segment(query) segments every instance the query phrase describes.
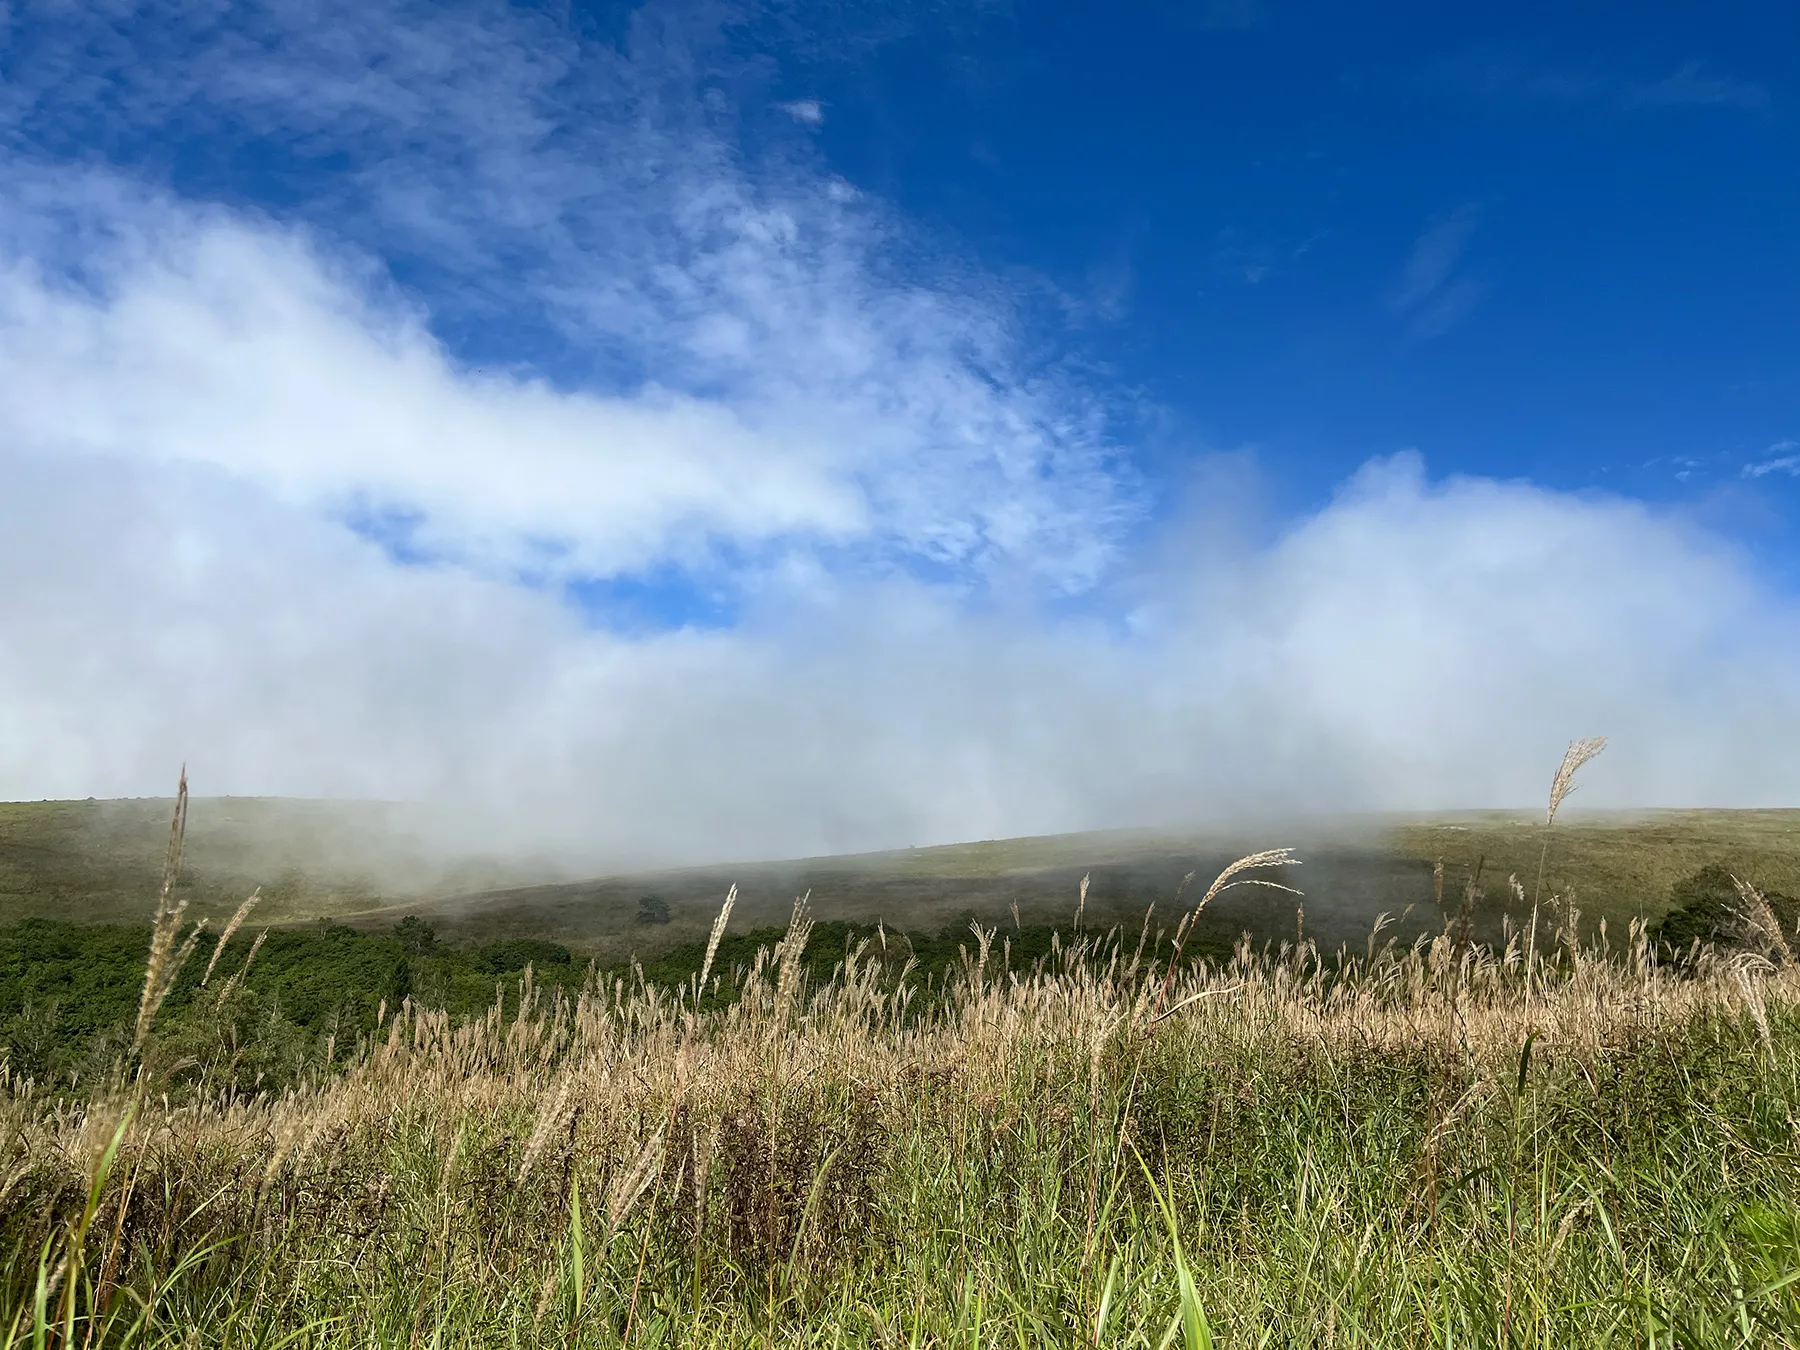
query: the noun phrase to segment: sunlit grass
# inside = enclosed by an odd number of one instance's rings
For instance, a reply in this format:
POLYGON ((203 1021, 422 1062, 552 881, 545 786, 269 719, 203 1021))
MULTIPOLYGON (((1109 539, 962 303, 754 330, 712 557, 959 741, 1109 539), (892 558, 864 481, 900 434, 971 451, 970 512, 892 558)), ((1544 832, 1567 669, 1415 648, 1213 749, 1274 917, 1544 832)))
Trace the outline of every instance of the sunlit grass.
MULTIPOLYGON (((1642 929, 1584 931, 1568 898, 1552 896, 1549 927, 1483 947, 1452 916, 1435 940, 1325 953, 1304 940, 1208 963, 1176 960, 1191 921, 1059 936, 1048 956, 1016 961, 1006 932, 974 926, 955 971, 921 971, 899 939, 856 937, 826 979, 804 957, 815 930, 802 903, 781 940, 722 970, 726 914, 685 986, 591 975, 583 988, 538 986, 530 969, 483 1017, 387 1007, 345 1063, 329 1042, 279 1094, 237 1081, 232 1055, 195 1055, 197 1027, 235 1035, 228 1016, 159 1040, 155 1003, 196 944, 166 903, 152 941, 140 1038, 103 1087, 77 1098, 9 1074, 0 1101, 0 1326, 10 1346, 914 1346, 1509 1345, 1755 1346, 1800 1344, 1800 974, 1761 894, 1744 885, 1750 948, 1661 961, 1642 929)), ((1231 884, 1294 874, 1283 849, 1233 863, 1195 905, 1231 884)))
POLYGON ((1782 1344, 1800 1335, 1799 979, 1752 958, 1659 970, 1642 942, 1607 959, 1562 937, 1528 989, 1520 956, 1453 946, 1365 952, 1342 968, 1307 946, 1178 974, 1164 1019, 1154 1019, 1166 972, 1128 931, 1094 937, 1029 970, 1007 969, 1003 941, 975 942, 949 994, 930 1003, 875 952, 849 952, 832 981, 809 989, 792 944, 765 953, 729 1007, 700 1015, 691 995, 617 986, 543 999, 527 988, 516 1012, 454 1025, 439 1013, 402 1008, 345 1071, 273 1100, 215 1091, 165 1104, 150 1074, 86 1105, 16 1084, 4 1108, 6 1269, 0 1315, 15 1344, 613 1345, 902 1344, 1782 1344))

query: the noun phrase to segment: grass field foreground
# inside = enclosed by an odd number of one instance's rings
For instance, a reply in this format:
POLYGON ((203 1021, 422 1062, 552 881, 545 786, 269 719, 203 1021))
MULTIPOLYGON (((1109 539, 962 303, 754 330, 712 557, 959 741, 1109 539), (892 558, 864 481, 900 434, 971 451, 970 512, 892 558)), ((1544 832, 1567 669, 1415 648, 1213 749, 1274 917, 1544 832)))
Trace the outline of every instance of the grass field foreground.
POLYGON ((274 1098, 223 1091, 165 1100, 153 1034, 134 1077, 87 1105, 15 1083, 4 1103, 0 1227, 8 1252, 0 1314, 10 1345, 859 1345, 1780 1344, 1800 1339, 1800 977, 1752 954, 1662 969, 1641 939, 1608 954, 1564 933, 1532 962, 1442 938, 1414 949, 1374 947, 1342 969, 1306 945, 1167 975, 1125 930, 1087 938, 1025 970, 1009 969, 1003 937, 977 934, 949 993, 919 1012, 913 987, 862 950, 816 988, 804 976, 808 919, 798 911, 788 937, 754 961, 730 1007, 697 1013, 695 996, 618 983, 539 998, 527 974, 516 1011, 463 1022, 405 1005, 346 1070, 274 1098))
MULTIPOLYGON (((484 1017, 384 1004, 346 1057, 333 1047, 280 1092, 245 1087, 232 1068, 242 970, 202 989, 176 1039, 160 1039, 156 1017, 198 943, 176 897, 186 789, 177 807, 135 1028, 110 1084, 76 1097, 7 1070, 0 1105, 0 1323, 11 1346, 892 1346, 1531 1345, 1800 1345, 1800 972, 1784 931, 1793 909, 1732 878, 1736 950, 1661 947, 1642 924, 1583 932, 1577 905, 1552 894, 1549 925, 1481 944, 1465 907, 1434 939, 1325 954, 1308 940, 1183 961, 1194 916, 1230 886, 1281 884, 1296 861, 1279 849, 1233 862, 1187 911, 1166 950, 1150 927, 1053 936, 1049 951, 1016 962, 1006 934, 974 924, 959 964, 923 971, 878 927, 821 978, 804 901, 781 939, 729 971, 715 965, 733 902, 720 911, 700 966, 684 986, 600 975, 544 988, 529 965, 484 1017)), ((1579 761, 1577 742, 1558 774, 1545 829, 1579 761)))

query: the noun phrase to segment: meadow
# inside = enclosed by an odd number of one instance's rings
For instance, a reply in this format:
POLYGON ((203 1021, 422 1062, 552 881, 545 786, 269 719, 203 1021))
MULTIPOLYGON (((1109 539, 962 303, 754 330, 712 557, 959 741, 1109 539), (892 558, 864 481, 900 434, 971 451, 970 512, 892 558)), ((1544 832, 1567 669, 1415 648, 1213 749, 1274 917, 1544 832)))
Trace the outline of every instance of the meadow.
MULTIPOLYGON (((1220 947, 1197 920, 1232 898, 1290 904, 1309 863, 1272 850, 1197 877, 1136 924, 1097 918, 1078 888, 1058 925, 974 921, 959 934, 816 921, 801 903, 782 929, 744 932, 729 902, 700 941, 617 966, 539 947, 451 946, 417 918, 372 931, 317 926, 345 951, 376 952, 369 979, 408 979, 331 1024, 295 1028, 285 1071, 258 1081, 242 1051, 284 996, 256 975, 285 929, 244 924, 224 942, 199 939, 181 907, 174 849, 153 927, 135 932, 139 992, 110 1063, 38 1078, 9 1062, 0 1111, 0 1319, 8 1345, 643 1346, 1800 1345, 1800 998, 1791 901, 1702 861, 1655 900, 1659 919, 1601 923, 1566 891, 1511 869, 1539 921, 1479 930, 1480 881, 1446 866, 1435 932, 1325 948, 1307 934, 1220 947)), ((1540 821, 1525 859, 1554 880, 1560 828, 1540 821)))

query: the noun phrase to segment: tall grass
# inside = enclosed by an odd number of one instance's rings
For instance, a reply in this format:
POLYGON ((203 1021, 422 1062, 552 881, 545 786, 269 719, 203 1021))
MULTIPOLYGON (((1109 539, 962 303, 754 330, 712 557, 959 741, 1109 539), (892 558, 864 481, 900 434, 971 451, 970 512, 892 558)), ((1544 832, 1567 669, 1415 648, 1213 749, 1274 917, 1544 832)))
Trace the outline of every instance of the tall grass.
POLYGON ((1586 946, 1567 933, 1542 953, 1438 940, 1329 954, 1300 941, 1214 963, 1176 961, 1177 942, 1144 929, 1083 935, 1024 969, 982 929, 947 988, 921 986, 900 942, 848 949, 829 981, 807 983, 807 907, 797 904, 788 937, 732 976, 737 998, 720 1008, 699 981, 672 992, 637 981, 544 996, 526 973, 516 1000, 463 1023, 405 1003, 351 1062, 275 1098, 217 1081, 181 1098, 162 1096, 152 1067, 85 1103, 16 1081, 0 1099, 0 1326, 9 1345, 609 1346, 613 1345, 1112 1346, 1477 1344, 1764 1345, 1800 1343, 1800 974, 1748 956, 1660 967, 1641 930, 1586 946))
MULTIPOLYGON (((1526 959, 1528 968, 1535 963, 1544 881, 1551 848, 1552 832, 1557 814, 1563 802, 1577 787, 1576 776, 1581 768, 1604 751, 1607 741, 1605 736, 1597 736, 1570 741, 1553 777, 1548 796, 1543 831, 1543 839, 1534 888, 1529 932, 1526 945, 1526 959)), ((1517 882, 1514 878, 1515 898, 1519 895, 1517 882)), ((1441 871, 1439 900, 1441 904, 1441 871)))

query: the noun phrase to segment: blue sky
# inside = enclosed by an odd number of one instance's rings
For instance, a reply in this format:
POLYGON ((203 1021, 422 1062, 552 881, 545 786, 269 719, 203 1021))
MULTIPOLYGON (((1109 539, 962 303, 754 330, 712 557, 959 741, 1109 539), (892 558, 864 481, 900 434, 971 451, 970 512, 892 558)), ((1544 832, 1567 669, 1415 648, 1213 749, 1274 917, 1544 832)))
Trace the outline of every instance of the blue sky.
POLYGON ((781 88, 820 103, 819 148, 832 166, 960 241, 993 270, 1033 269, 1087 308, 1069 342, 1168 418, 1146 445, 1145 462, 1163 471, 1197 450, 1254 446, 1296 504, 1312 504, 1365 457, 1418 446, 1438 470, 1522 477, 1561 488, 1598 487, 1730 514, 1786 564, 1792 473, 1742 477, 1793 437, 1800 390, 1800 157, 1793 74, 1800 64, 1800 16, 1788 5, 1324 5, 1240 4, 1037 5, 928 25, 851 57, 829 49, 779 57, 781 88))
POLYGON ((647 857, 799 851, 1259 810, 1526 801, 1570 735, 1615 733, 1603 801, 1787 800, 1800 784, 1763 753, 1794 719, 1800 561, 1800 188, 1795 119, 1800 17, 1785 6, 1330 6, 1251 0, 1090 5, 703 3, 546 7, 473 0, 113 0, 80 6, 21 0, 0 38, 0 575, 12 584, 0 606, 0 793, 147 791, 190 756, 228 790, 516 798, 524 815, 647 857))
MULTIPOLYGON (((1108 438, 1145 480, 1140 506, 1152 516, 1196 457, 1252 452, 1281 511, 1313 510, 1367 458, 1417 448, 1436 472, 1518 477, 1558 489, 1604 489, 1677 505, 1748 536, 1769 567, 1790 572, 1793 470, 1756 471, 1790 455, 1800 394, 1800 200, 1793 82, 1800 22, 1787 6, 1509 6, 1487 13, 1416 3, 1357 8, 1222 0, 1212 4, 696 7, 595 5, 540 12, 519 40, 559 70, 533 93, 543 149, 591 135, 656 81, 668 135, 704 137, 753 184, 834 175, 881 205, 900 280, 999 292, 1026 360, 1062 369, 1108 417, 1108 438)), ((34 22, 28 5, 11 44, 16 82, 47 48, 73 77, 20 120, 16 143, 35 159, 119 165, 187 196, 269 212, 351 243, 430 310, 432 330, 457 361, 530 367, 566 384, 619 388, 680 375, 619 334, 547 332, 543 305, 495 298, 545 265, 541 239, 507 239, 486 256, 455 255, 370 202, 385 162, 453 193, 458 147, 314 106, 292 87, 263 103, 181 86, 180 65, 201 50, 243 73, 279 57, 277 6, 232 6, 206 24, 126 12, 74 55, 58 10, 34 22)), ((643 619, 697 620, 726 610, 685 602, 666 576, 631 587, 643 619)), ((494 97, 507 72, 487 69, 469 93, 494 97)), ((604 224, 569 241, 603 248, 604 224)), ((282 78, 304 81, 304 52, 282 78)))

